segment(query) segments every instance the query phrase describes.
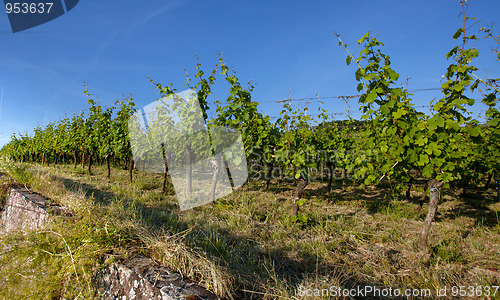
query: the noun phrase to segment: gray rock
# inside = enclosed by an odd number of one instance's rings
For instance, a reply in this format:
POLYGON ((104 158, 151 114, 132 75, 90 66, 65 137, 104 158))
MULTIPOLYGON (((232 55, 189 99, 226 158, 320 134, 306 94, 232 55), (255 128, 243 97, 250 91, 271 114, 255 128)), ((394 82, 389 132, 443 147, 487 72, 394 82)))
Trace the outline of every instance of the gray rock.
POLYGON ((1 213, 2 225, 5 231, 20 230, 32 230, 41 228, 48 220, 49 215, 70 215, 70 213, 65 209, 57 205, 50 203, 50 201, 37 194, 30 193, 26 188, 12 188, 10 191, 5 203, 4 211, 1 213))
POLYGON ((149 258, 141 256, 137 256, 128 260, 114 263, 100 272, 97 282, 97 286, 100 291, 100 295, 101 299, 110 300, 146 300, 153 299, 164 300, 185 299, 189 300, 200 299, 205 299, 210 300, 219 298, 214 294, 200 286, 183 278, 180 274, 173 272, 149 258))

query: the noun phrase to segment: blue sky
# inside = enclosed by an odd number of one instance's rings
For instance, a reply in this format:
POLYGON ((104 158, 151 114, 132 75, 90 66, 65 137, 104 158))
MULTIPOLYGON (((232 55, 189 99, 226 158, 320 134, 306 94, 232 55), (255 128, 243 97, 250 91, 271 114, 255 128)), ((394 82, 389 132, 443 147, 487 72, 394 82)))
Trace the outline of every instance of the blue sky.
MULTIPOLYGON (((440 82, 448 64, 445 55, 455 44, 451 36, 462 23, 458 1, 240 1, 148 0, 144 1, 110 0, 104 1, 82 0, 75 8, 63 16, 40 26, 13 34, 5 11, 0 12, 0 87, 3 91, 0 113, 0 146, 6 143, 13 132, 29 132, 38 124, 47 124, 78 112, 87 105, 83 85, 86 81, 92 96, 105 106, 110 106, 124 94, 132 93, 138 109, 157 99, 158 95, 146 76, 164 84, 173 83, 178 90, 185 90, 184 68, 194 77, 195 55, 199 56, 202 67, 208 71, 215 65, 220 51, 226 63, 235 69, 241 82, 252 81, 256 84, 252 99, 261 102, 260 109, 265 115, 278 116, 282 106, 273 101, 286 98, 326 97, 356 94, 355 67, 345 65, 346 52, 332 33, 338 32, 353 51, 357 49, 356 41, 369 30, 385 44, 384 53, 390 55, 393 67, 404 79, 411 75, 409 88, 415 90, 440 87, 440 82)), ((472 1, 467 15, 477 17, 481 22, 472 28, 470 33, 478 33, 480 26, 496 23, 496 34, 500 33, 499 15, 500 1, 496 0, 472 1)), ((480 51, 480 58, 473 63, 481 69, 476 74, 500 78, 500 67, 491 48, 495 45, 490 38, 479 42, 475 45, 480 51)), ((427 105, 433 98, 440 97, 440 91, 415 91, 414 98, 415 105, 427 105)), ((341 100, 325 98, 326 108, 331 112, 343 112, 346 108, 341 100)), ((227 96, 227 86, 220 76, 214 88, 214 96, 223 101, 227 96)), ((473 109, 475 117, 485 108, 477 104, 473 109)), ((356 99, 349 102, 353 111, 357 110, 356 99)), ((295 104, 304 106, 305 102, 299 101, 295 104)))

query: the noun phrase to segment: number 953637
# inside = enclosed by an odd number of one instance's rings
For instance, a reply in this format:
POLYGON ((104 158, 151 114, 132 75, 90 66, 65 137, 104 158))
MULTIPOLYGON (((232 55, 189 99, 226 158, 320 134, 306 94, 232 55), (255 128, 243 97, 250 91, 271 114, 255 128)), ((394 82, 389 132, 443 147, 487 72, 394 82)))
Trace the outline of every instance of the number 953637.
POLYGON ((53 5, 53 3, 32 3, 20 2, 18 3, 6 3, 5 7, 6 9, 7 14, 12 14, 10 13, 19 14, 45 14, 43 13, 49 14, 51 9, 53 5))

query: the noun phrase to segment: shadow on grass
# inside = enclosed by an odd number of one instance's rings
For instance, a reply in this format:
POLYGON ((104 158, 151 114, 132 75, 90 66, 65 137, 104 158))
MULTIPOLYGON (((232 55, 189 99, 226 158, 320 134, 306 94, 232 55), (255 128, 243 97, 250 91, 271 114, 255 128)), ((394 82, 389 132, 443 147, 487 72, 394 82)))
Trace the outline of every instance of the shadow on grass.
MULTIPOLYGON (((446 219, 453 220, 462 217, 467 217, 475 220, 476 223, 486 227, 496 227, 500 222, 500 213, 497 212, 489 208, 488 206, 497 202, 496 193, 485 191, 478 188, 477 190, 467 190, 467 195, 462 195, 460 189, 454 190, 450 188, 447 192, 453 195, 453 198, 457 199, 460 203, 443 213, 441 213, 436 216, 437 221, 446 219)), ((439 213, 439 206, 438 211, 439 213)))
POLYGON ((451 220, 456 219, 460 217, 468 217, 474 219, 476 223, 486 227, 496 227, 500 222, 500 214, 487 208, 475 207, 462 203, 440 215, 436 216, 436 220, 450 219, 451 220))
POLYGON ((165 221, 172 217, 170 211, 178 210, 178 206, 172 202, 162 201, 155 202, 154 205, 144 205, 142 202, 113 193, 107 189, 97 188, 92 185, 74 180, 57 176, 54 177, 59 180, 60 180, 66 189, 73 191, 83 191, 86 197, 92 197, 97 205, 105 206, 117 201, 124 206, 125 211, 132 206, 136 212, 137 218, 143 221, 144 225, 156 231, 163 229, 165 221))

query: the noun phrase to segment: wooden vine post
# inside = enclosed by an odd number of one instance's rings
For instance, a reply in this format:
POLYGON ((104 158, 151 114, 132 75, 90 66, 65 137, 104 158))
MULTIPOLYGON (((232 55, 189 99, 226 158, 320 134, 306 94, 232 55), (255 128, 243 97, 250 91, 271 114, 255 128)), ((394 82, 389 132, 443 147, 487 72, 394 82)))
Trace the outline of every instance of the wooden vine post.
POLYGON ((425 219, 419 242, 419 245, 421 249, 425 254, 429 253, 427 241, 430 228, 435 216, 437 208, 440 198, 440 190, 445 183, 442 181, 438 181, 433 179, 429 182, 430 194, 430 198, 429 207, 426 219, 425 219))

